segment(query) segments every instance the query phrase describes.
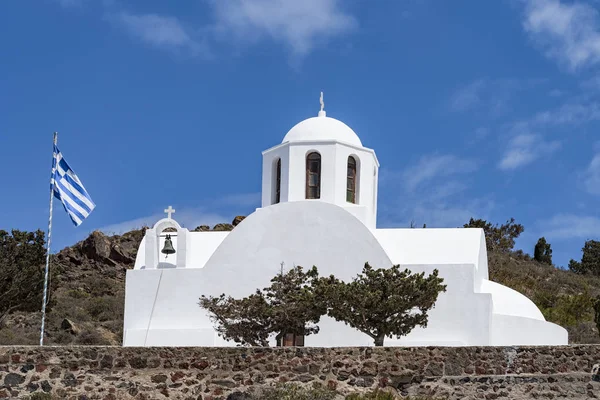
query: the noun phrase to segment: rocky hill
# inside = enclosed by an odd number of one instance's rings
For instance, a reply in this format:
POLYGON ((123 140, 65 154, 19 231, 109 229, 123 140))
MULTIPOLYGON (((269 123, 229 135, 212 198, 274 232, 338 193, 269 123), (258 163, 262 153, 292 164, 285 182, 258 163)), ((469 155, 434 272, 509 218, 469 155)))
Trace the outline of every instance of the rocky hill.
MULTIPOLYGON (((124 301, 125 270, 133 268, 138 246, 143 237, 145 228, 116 236, 107 236, 97 230, 84 240, 61 251, 52 257, 51 284, 51 294, 47 316, 46 343, 63 345, 78 344, 121 345, 124 301)), ((593 321, 593 299, 600 294, 600 277, 584 276, 533 261, 528 255, 520 252, 489 252, 490 279, 508 286, 526 295, 538 305, 548 320, 558 323, 569 330, 571 343, 600 343, 600 337, 593 321)), ((16 344, 33 345, 39 343, 40 312, 14 312, 7 317, 0 327, 0 345, 16 344)), ((242 220, 237 216, 232 224, 219 224, 211 229, 206 226, 198 227, 197 231, 216 230, 230 230, 242 220)))

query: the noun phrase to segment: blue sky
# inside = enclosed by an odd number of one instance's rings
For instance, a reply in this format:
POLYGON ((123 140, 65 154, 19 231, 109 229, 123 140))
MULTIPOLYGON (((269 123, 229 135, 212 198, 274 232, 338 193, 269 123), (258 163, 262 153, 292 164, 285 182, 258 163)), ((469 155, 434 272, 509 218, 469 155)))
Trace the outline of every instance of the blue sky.
POLYGON ((3 185, 6 195, 0 197, 0 228, 46 229, 53 131, 59 131, 59 146, 98 206, 82 226, 75 228, 59 205, 54 217, 54 250, 70 245, 96 229, 117 233, 158 219, 168 204, 178 209, 174 216, 188 227, 229 221, 237 214, 247 215, 260 205, 261 151, 277 144, 294 124, 318 113, 320 91, 324 90, 327 115, 344 121, 358 133, 365 146, 375 149, 381 165, 378 227, 407 227, 411 221, 431 227, 455 227, 467 222, 471 216, 501 223, 512 216, 526 228, 517 246, 531 253, 537 238, 544 235, 552 243, 555 263, 565 266, 570 258, 578 259, 585 239, 599 239, 600 153, 600 3, 596 1, 521 0, 485 1, 247 0, 128 1, 110 0, 5 0, 0 3, 0 145, 6 165, 3 185))

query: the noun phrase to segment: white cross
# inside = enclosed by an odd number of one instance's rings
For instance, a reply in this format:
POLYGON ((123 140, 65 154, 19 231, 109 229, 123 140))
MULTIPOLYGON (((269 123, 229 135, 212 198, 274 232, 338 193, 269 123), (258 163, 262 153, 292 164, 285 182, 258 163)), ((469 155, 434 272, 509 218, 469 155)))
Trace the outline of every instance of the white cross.
POLYGON ((319 110, 324 111, 324 107, 323 92, 320 92, 320 101, 321 109, 319 110))
POLYGON ((171 219, 172 213, 175 213, 175 209, 173 209, 170 205, 168 208, 164 210, 165 214, 166 212, 168 216, 168 219, 171 219))

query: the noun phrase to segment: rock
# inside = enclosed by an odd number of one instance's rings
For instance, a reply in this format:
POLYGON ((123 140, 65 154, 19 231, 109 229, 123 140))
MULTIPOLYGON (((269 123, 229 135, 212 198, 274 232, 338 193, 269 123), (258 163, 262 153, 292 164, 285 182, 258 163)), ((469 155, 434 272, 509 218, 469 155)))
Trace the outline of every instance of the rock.
POLYGON ((41 387, 43 391, 47 393, 51 391, 52 389, 52 387, 48 381, 49 380, 45 380, 41 382, 41 387))
POLYGON ((233 219, 232 224, 234 227, 236 226, 243 221, 246 217, 244 216, 237 216, 233 219))
POLYGON ((230 224, 219 223, 214 226, 212 230, 215 231, 229 231, 233 230, 233 226, 234 225, 230 224))
POLYGON ((226 400, 252 400, 253 398, 250 394, 237 391, 232 393, 227 396, 226 400))
POLYGON ((80 329, 70 320, 66 318, 61 322, 61 329, 70 333, 71 334, 76 335, 80 333, 80 329))
POLYGON ((62 382, 63 385, 69 387, 73 387, 77 386, 78 383, 76 377, 71 373, 66 373, 62 382))
POLYGON ((199 232, 210 231, 210 227, 206 225, 201 225, 197 227, 191 232, 199 232))
POLYGON ((109 258, 111 249, 111 245, 110 241, 106 235, 99 231, 94 231, 90 236, 81 243, 81 248, 82 252, 87 258, 99 261, 105 261, 109 258))
POLYGON ((16 386, 21 384, 25 382, 25 376, 19 374, 13 373, 9 373, 5 376, 4 380, 4 384, 7 386, 16 386))
POLYGON ((165 383, 168 378, 166 375, 162 374, 157 374, 159 375, 154 375, 151 377, 151 381, 155 383, 165 383))
POLYGON ((100 368, 104 369, 108 369, 112 368, 113 364, 113 357, 110 355, 104 355, 100 361, 100 368))
POLYGON ((129 363, 132 368, 137 369, 142 369, 147 367, 147 361, 145 358, 139 357, 133 357, 133 358, 129 360, 129 363))
POLYGON ((20 369, 21 372, 23 373, 27 373, 29 371, 34 369, 35 368, 33 364, 24 364, 20 369))

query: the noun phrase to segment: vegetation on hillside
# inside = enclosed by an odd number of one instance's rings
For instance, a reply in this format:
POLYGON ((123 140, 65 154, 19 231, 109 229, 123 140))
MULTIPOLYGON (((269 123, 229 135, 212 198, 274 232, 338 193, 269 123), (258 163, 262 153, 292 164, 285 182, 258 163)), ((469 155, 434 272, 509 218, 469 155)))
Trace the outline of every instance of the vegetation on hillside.
MULTIPOLYGON (((94 232, 86 239, 53 255, 51 259, 50 290, 45 344, 121 344, 124 303, 124 279, 126 270, 133 268, 138 247, 145 229, 138 229, 122 235, 107 236, 100 232, 94 232)), ((514 249, 515 241, 525 228, 511 219, 501 225, 495 225, 484 220, 471 219, 464 227, 481 227, 486 233, 490 279, 514 289, 533 300, 547 319, 567 328, 571 343, 599 343, 600 303, 600 242, 591 239, 584 243, 581 254, 569 263, 569 269, 558 268, 552 264, 552 248, 545 238, 540 238, 530 256, 526 251, 514 249)), ((45 238, 43 232, 0 231, 0 344, 37 344, 39 340, 41 298, 42 294, 45 238)), ((243 217, 236 217, 232 224, 220 224, 212 230, 231 230, 243 217)), ((202 225, 197 231, 211 230, 202 225)))

